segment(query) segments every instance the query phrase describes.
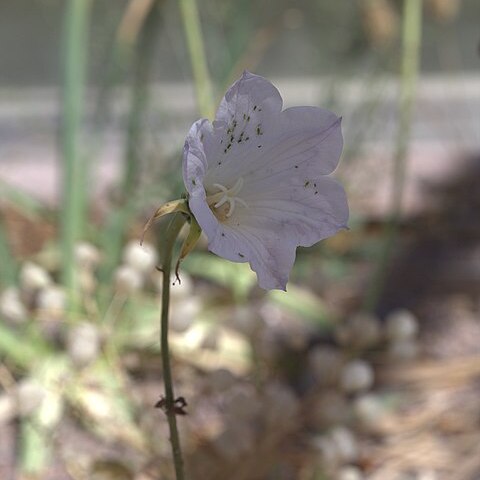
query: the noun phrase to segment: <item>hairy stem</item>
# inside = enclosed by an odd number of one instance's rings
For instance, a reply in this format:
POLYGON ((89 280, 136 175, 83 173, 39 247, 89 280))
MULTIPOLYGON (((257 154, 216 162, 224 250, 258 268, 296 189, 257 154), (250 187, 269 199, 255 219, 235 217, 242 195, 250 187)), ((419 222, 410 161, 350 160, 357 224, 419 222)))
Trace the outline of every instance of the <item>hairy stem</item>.
POLYGON ((392 176, 391 210, 385 229, 384 242, 381 254, 372 284, 365 301, 365 309, 371 311, 376 308, 384 286, 387 271, 398 233, 407 168, 406 161, 410 136, 412 113, 419 70, 422 26, 422 12, 423 0, 404 0, 402 39, 402 51, 400 97, 399 125, 397 135, 392 176))
POLYGON ((168 323, 170 295, 170 286, 171 268, 173 252, 176 240, 180 231, 186 220, 184 215, 180 214, 176 214, 168 229, 164 247, 164 252, 162 265, 163 275, 161 316, 161 328, 160 335, 161 351, 165 390, 165 411, 169 426, 171 444, 176 476, 176 480, 184 480, 183 461, 176 420, 176 415, 174 411, 174 403, 175 399, 174 394, 170 361, 170 357, 168 339, 168 323))

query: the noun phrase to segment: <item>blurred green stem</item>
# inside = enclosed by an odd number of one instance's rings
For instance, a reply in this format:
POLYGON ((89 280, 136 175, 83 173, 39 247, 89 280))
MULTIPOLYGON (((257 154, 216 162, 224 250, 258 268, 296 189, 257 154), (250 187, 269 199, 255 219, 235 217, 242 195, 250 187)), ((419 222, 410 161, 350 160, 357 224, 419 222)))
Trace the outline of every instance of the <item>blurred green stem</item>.
POLYGON ((102 280, 108 280, 113 270, 119 261, 125 233, 128 224, 134 213, 134 201, 138 194, 136 189, 138 185, 139 167, 141 163, 141 146, 145 129, 144 120, 148 97, 148 87, 155 51, 155 41, 157 37, 160 14, 160 7, 163 0, 156 0, 151 7, 139 36, 139 40, 136 49, 134 61, 134 71, 129 118, 128 119, 124 169, 122 181, 120 188, 121 205, 111 211, 104 239, 104 251, 109 252, 100 275, 102 280))
POLYGON ((391 209, 385 230, 383 247, 371 287, 366 297, 365 310, 372 311, 376 308, 384 287, 385 279, 398 234, 401 215, 403 195, 407 168, 406 162, 410 137, 412 114, 420 63, 420 54, 422 27, 422 0, 404 0, 402 36, 402 52, 400 98, 399 126, 398 128, 392 176, 392 186, 391 209))
POLYGON ((16 279, 16 272, 17 268, 15 258, 11 249, 5 224, 3 218, 0 213, 0 257, 2 260, 2 265, 0 269, 0 287, 14 286, 16 279))
POLYGON ((91 0, 69 0, 67 4, 64 25, 65 48, 63 61, 64 67, 63 127, 62 132, 63 154, 63 206, 61 216, 63 267, 63 280, 72 304, 76 287, 74 255, 74 245, 82 234, 85 225, 86 205, 86 176, 85 165, 82 161, 79 150, 84 99, 84 92, 87 64, 88 29, 91 0))
POLYGON ((175 400, 173 388, 168 338, 168 324, 170 293, 170 283, 172 259, 175 242, 186 220, 184 215, 180 214, 176 214, 169 226, 165 240, 162 267, 163 274, 162 295, 161 320, 161 330, 160 334, 161 350, 165 390, 165 406, 164 410, 168 420, 173 457, 176 475, 176 480, 184 480, 183 461, 176 420, 176 415, 174 409, 174 404, 175 400))
POLYGON ((178 0, 179 2, 183 25, 190 57, 199 112, 202 117, 213 119, 215 108, 212 85, 209 73, 202 33, 198 9, 195 0, 178 0))

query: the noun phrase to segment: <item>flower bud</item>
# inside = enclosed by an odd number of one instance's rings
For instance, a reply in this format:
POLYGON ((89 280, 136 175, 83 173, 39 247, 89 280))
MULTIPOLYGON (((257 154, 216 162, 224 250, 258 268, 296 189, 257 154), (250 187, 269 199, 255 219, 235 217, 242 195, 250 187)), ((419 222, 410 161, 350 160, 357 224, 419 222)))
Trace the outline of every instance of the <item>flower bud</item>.
POLYGON ((24 323, 27 319, 27 313, 26 309, 21 301, 19 291, 15 288, 9 288, 3 292, 0 296, 0 317, 4 318, 8 322, 12 324, 20 324, 24 323))
POLYGON ((83 270, 93 271, 99 264, 101 255, 97 248, 93 245, 89 243, 85 242, 80 242, 75 245, 75 249, 74 253, 76 262, 79 268, 83 270))
POLYGON ((37 306, 42 317, 59 318, 64 314, 66 306, 66 295, 64 290, 60 287, 52 285, 45 288, 40 291, 37 300, 37 306))
POLYGON ((372 367, 366 362, 362 360, 354 360, 346 364, 341 373, 340 383, 342 390, 348 393, 355 393, 369 389, 373 385, 374 379, 374 373, 372 367))
POLYGON ((197 297, 188 297, 172 305, 170 316, 170 328, 174 331, 180 333, 185 332, 193 323, 197 317, 201 309, 202 305, 200 299, 197 297))
POLYGON ((37 291, 48 286, 52 283, 52 279, 46 270, 45 270, 40 266, 34 263, 30 262, 26 262, 22 267, 20 274, 20 285, 23 291, 30 293, 37 291))
POLYGON ((84 322, 70 328, 67 334, 66 341, 66 348, 69 356, 74 364, 79 367, 84 367, 93 361, 98 357, 100 349, 100 334, 96 326, 91 323, 84 322))
POLYGON ((140 273, 145 274, 151 272, 155 267, 157 263, 157 255, 154 247, 146 242, 140 245, 138 241, 131 241, 126 246, 123 253, 123 260, 125 264, 131 267, 140 273))
POLYGON ((118 267, 115 273, 115 287, 118 292, 124 294, 130 294, 137 291, 141 288, 143 284, 143 280, 141 274, 135 269, 128 265, 122 265, 118 267))

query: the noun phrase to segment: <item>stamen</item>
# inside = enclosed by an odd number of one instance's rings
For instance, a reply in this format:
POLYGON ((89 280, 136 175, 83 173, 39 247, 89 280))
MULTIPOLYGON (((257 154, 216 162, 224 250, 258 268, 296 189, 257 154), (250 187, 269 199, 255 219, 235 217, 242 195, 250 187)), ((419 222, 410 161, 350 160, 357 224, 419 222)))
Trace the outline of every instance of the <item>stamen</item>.
POLYGON ((230 201, 231 200, 227 194, 225 194, 220 200, 220 201, 214 204, 214 208, 218 208, 228 201, 230 201))
POLYGON ((223 185, 216 183, 212 185, 219 190, 219 192, 208 196, 207 201, 208 205, 216 209, 220 208, 228 202, 228 211, 223 210, 223 214, 219 212, 215 214, 221 217, 224 215, 223 219, 228 218, 235 212, 236 202, 248 209, 248 205, 245 200, 237 196, 240 192, 242 190, 244 181, 241 176, 236 182, 233 187, 229 189, 223 185))

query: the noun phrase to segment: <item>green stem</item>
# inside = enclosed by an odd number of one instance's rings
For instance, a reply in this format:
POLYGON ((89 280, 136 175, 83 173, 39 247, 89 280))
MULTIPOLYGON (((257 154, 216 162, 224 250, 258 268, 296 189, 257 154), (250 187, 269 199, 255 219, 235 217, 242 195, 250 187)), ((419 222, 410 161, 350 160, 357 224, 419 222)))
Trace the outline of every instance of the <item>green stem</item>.
POLYGON ((0 287, 2 286, 6 287, 15 285, 17 268, 16 261, 11 248, 5 223, 0 212, 0 257, 2 260, 2 266, 0 270, 0 287))
POLYGON ((371 311, 375 309, 382 293, 389 264, 398 234, 401 215, 403 195, 407 168, 406 161, 410 136, 412 114, 420 63, 420 55, 422 24, 422 0, 404 0, 402 39, 402 53, 399 125, 397 135, 392 181, 391 211, 385 229, 384 243, 372 284, 365 301, 365 309, 371 311))
POLYGON ((139 36, 134 62, 134 72, 125 149, 125 161, 121 187, 122 203, 110 215, 104 238, 104 248, 108 255, 99 277, 105 281, 109 279, 113 270, 119 261, 125 233, 127 226, 132 219, 135 207, 135 200, 138 196, 137 191, 142 154, 141 149, 145 131, 144 121, 148 102, 148 85, 155 56, 155 47, 160 17, 161 0, 156 0, 149 12, 139 36))
POLYGON ((179 0, 180 9, 192 68, 199 112, 202 117, 213 119, 215 107, 211 81, 209 73, 198 10, 197 5, 195 0, 179 0))
POLYGON ((62 240, 63 268, 63 280, 72 301, 76 288, 74 256, 74 245, 82 233, 85 222, 86 208, 86 173, 79 151, 81 128, 84 100, 84 90, 87 64, 88 24, 91 0, 68 0, 65 19, 65 40, 66 48, 64 54, 64 79, 65 83, 63 105, 63 130, 62 134, 64 166, 63 177, 62 240))
POLYGON ((172 259, 174 246, 179 233, 186 220, 184 215, 180 214, 176 214, 169 227, 165 241, 164 250, 164 256, 162 265, 163 275, 161 316, 161 330, 160 335, 161 351, 165 390, 165 410, 168 420, 174 465, 176 474, 176 480, 184 480, 183 461, 176 420, 176 415, 174 411, 174 403, 175 399, 174 394, 170 360, 168 337, 168 324, 170 293, 170 283, 172 259))

